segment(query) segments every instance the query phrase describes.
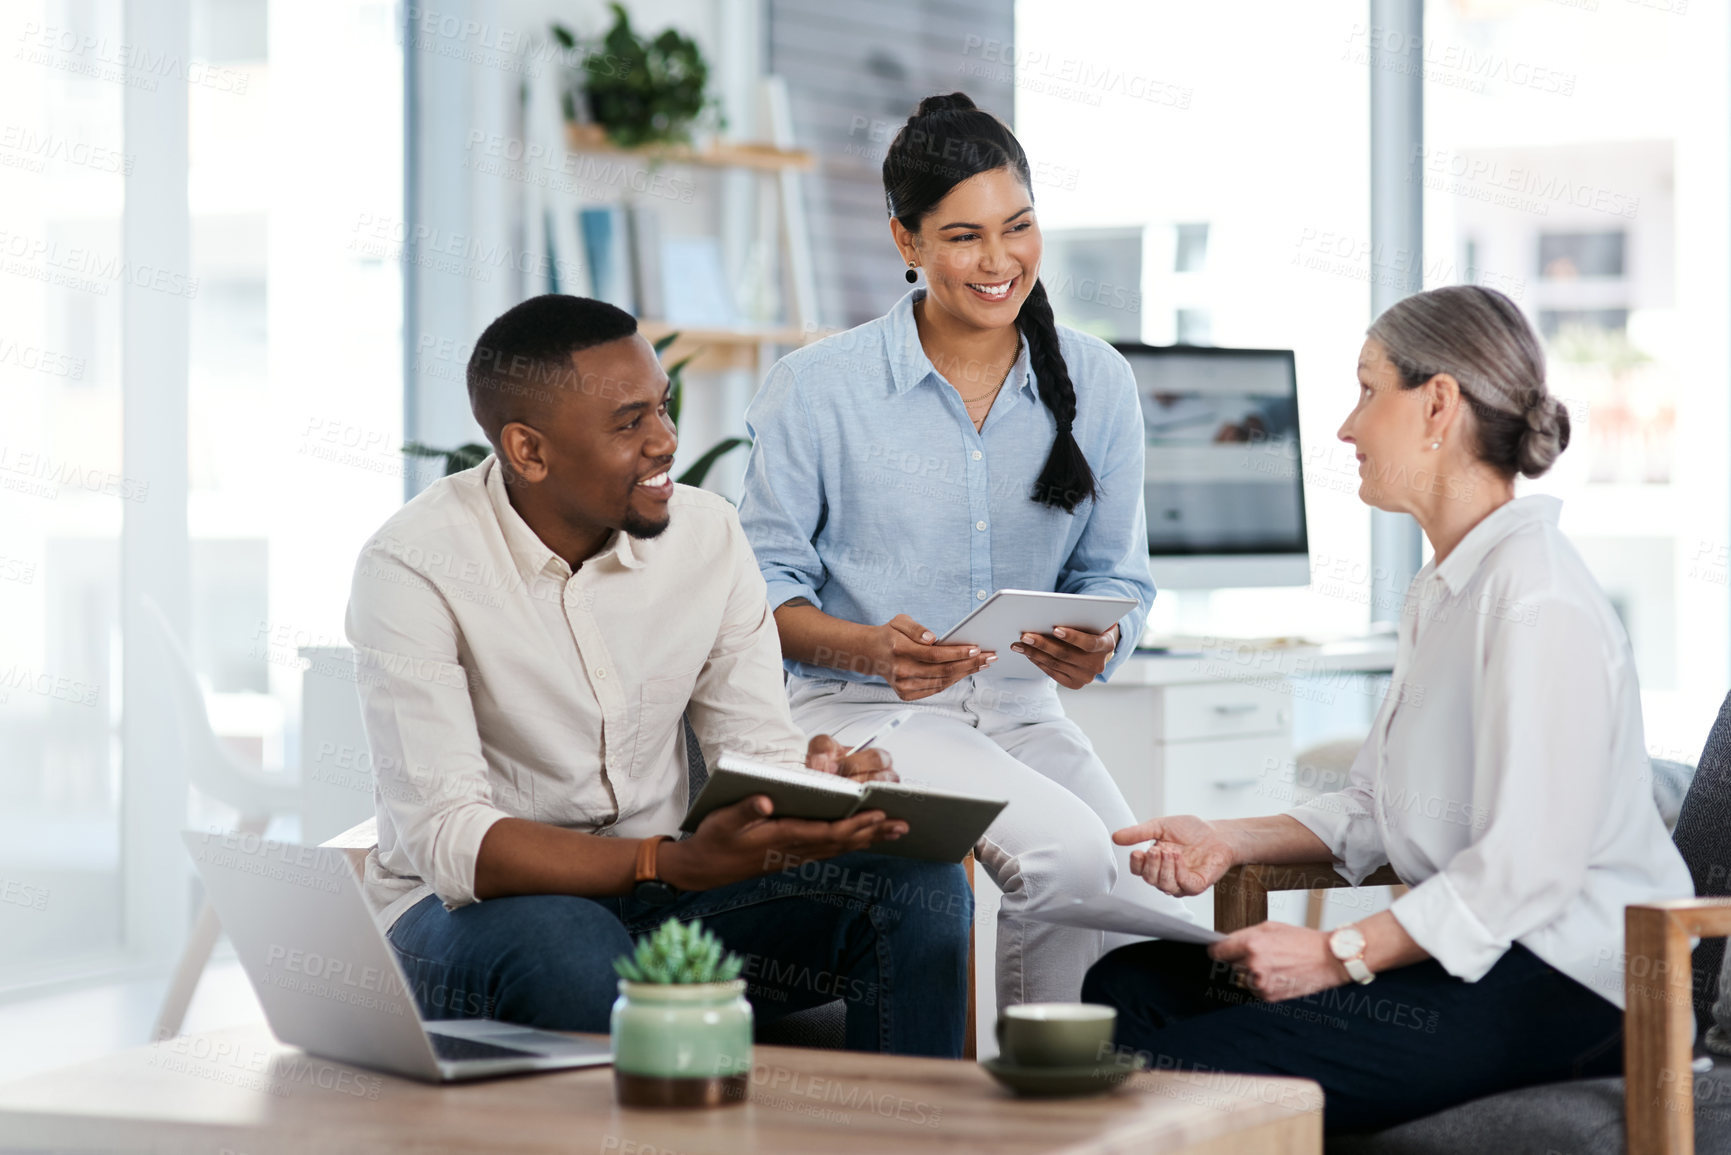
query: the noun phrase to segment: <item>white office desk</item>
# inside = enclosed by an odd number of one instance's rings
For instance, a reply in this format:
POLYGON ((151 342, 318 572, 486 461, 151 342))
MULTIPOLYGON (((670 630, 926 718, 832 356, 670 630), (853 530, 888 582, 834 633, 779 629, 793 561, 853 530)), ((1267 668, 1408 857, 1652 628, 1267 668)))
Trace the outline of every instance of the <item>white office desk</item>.
POLYGON ((1165 654, 1139 650, 1114 674, 1107 686, 1138 685, 1162 686, 1219 681, 1253 682, 1273 677, 1325 677, 1332 674, 1387 673, 1393 668, 1396 646, 1394 635, 1321 644, 1298 644, 1266 647, 1247 642, 1240 644, 1226 642, 1200 650, 1199 656, 1186 656, 1182 653, 1165 654))
MULTIPOLYGON (((1343 643, 1270 647, 1224 644, 1191 656, 1137 653, 1105 684, 1060 691, 1066 712, 1084 730, 1138 818, 1189 813, 1213 820, 1275 814, 1317 791, 1294 762, 1293 718, 1301 702, 1325 708, 1347 699, 1366 719, 1374 713, 1376 687, 1360 675, 1390 672, 1396 645, 1391 636, 1343 643)), ((1190 901, 1200 918, 1212 918, 1207 895, 1190 901)))
POLYGON ((300 647, 299 656, 307 663, 303 671, 301 756, 302 794, 302 841, 310 845, 322 842, 374 816, 372 763, 362 717, 353 649, 343 646, 300 647))

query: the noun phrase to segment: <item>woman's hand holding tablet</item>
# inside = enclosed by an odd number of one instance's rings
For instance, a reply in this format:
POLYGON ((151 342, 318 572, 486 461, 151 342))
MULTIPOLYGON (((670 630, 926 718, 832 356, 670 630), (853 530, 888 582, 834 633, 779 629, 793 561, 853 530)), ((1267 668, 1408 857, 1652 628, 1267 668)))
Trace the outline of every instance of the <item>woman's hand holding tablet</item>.
POLYGON ((1054 627, 1050 636, 1024 632, 1019 643, 1011 645, 1013 651, 1024 656, 1040 670, 1069 689, 1081 689, 1101 674, 1118 646, 1119 626, 1115 623, 1103 633, 1095 633, 1071 627, 1054 627))
POLYGON ((1071 689, 1080 689, 1101 673, 1117 647, 1117 622, 1137 605, 1134 598, 1005 589, 998 591, 938 640, 940 644, 973 643, 984 649, 1010 651, 998 673, 1018 677, 1050 677, 1071 689))
POLYGON ((873 645, 868 672, 885 679, 902 701, 913 701, 933 695, 962 679, 988 667, 998 659, 998 655, 977 645, 938 643, 933 632, 904 613, 872 631, 873 645))

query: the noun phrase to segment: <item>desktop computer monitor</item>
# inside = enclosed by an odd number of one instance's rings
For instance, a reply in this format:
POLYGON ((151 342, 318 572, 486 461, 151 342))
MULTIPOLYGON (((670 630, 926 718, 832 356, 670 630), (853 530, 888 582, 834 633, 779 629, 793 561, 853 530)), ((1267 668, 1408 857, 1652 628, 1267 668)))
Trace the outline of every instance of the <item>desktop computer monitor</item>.
POLYGON ((1146 502, 1151 573, 1158 587, 1179 589, 1306 585, 1310 578, 1300 450, 1294 354, 1290 351, 1114 343, 1132 367, 1137 383, 1146 434, 1146 502))

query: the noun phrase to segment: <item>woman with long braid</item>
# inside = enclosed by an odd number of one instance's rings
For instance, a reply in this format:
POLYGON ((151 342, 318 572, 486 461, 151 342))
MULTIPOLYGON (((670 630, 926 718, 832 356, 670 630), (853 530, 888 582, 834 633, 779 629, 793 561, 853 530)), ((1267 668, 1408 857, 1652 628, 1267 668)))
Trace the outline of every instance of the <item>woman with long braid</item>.
MULTIPOLYGON (((1073 1000, 1106 935, 1015 918, 1021 911, 1106 892, 1130 875, 1127 852, 1114 850, 1108 833, 1131 823, 1127 803, 1079 728, 1065 716, 1056 689, 1104 681, 1132 652, 1151 600, 1143 496, 1145 440, 1134 378, 1123 357, 1096 338, 1056 325, 1039 273, 1042 249, 1026 156, 1008 127, 960 93, 926 98, 889 147, 882 167, 891 233, 912 282, 926 276, 883 317, 795 352, 776 364, 746 416, 754 442, 739 513, 765 578, 788 665, 793 712, 800 725, 855 742, 911 703, 915 715, 883 741, 904 780, 1010 800, 976 847, 977 859, 1005 894, 996 936, 998 1005, 1073 1000), (1041 673, 1031 679, 993 671, 998 654, 935 639, 1000 587, 1129 596, 1138 606, 1102 635, 1054 624, 1014 645, 1041 673)), ((1126 890, 1136 900, 1178 911, 1176 902, 1142 887, 1126 890)))

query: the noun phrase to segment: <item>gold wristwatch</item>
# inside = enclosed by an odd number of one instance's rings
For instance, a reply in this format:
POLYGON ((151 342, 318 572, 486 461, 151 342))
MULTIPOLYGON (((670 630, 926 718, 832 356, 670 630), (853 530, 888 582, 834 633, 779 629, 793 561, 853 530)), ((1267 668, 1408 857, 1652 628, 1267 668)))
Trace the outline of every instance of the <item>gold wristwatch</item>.
POLYGON ((1329 948, 1334 957, 1342 963, 1353 981, 1361 985, 1371 983, 1376 976, 1363 961, 1367 943, 1362 931, 1353 924, 1336 929, 1328 938, 1329 948))

